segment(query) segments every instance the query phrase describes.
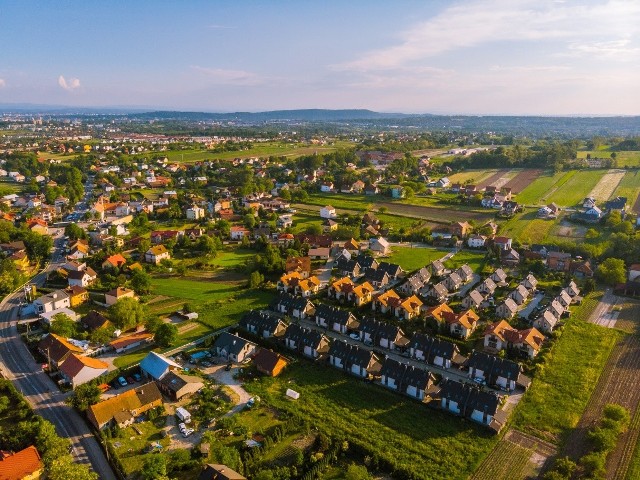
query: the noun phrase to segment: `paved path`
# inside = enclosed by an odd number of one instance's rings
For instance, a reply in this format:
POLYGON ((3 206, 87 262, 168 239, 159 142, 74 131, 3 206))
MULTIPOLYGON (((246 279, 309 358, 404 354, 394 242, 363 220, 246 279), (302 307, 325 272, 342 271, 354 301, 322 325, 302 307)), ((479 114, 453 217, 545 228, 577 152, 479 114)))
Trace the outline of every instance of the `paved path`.
POLYGON ((588 321, 595 324, 610 328, 614 328, 618 318, 619 312, 612 309, 620 302, 620 298, 612 293, 611 289, 607 289, 604 294, 601 300, 592 313, 588 321))
POLYGON ((527 318, 533 311, 544 297, 544 294, 535 294, 527 305, 523 309, 519 311, 519 316, 523 318, 527 318))
POLYGON ((320 281, 322 286, 327 286, 331 280, 332 270, 334 266, 334 258, 330 257, 324 266, 316 270, 315 274, 320 281))
POLYGON ((242 383, 234 377, 234 376, 242 366, 234 366, 228 371, 225 370, 226 365, 214 365, 203 370, 206 375, 213 379, 218 383, 228 387, 239 397, 236 405, 224 416, 230 416, 243 410, 252 396, 242 387, 242 383))

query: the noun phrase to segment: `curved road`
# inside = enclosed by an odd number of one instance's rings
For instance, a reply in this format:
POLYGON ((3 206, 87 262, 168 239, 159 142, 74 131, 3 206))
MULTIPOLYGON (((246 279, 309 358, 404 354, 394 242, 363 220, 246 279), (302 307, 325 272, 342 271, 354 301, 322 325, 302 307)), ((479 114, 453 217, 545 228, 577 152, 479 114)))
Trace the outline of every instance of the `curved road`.
MULTIPOLYGON (((9 295, 0 302, 0 368, 4 377, 12 381, 33 408, 36 413, 52 423, 61 437, 68 438, 72 444, 73 449, 71 453, 77 463, 90 463, 93 471, 99 474, 101 480, 116 480, 116 477, 102 449, 86 423, 79 413, 64 403, 68 394, 60 393, 53 381, 42 371, 41 365, 36 362, 20 338, 17 329, 17 314, 24 293, 20 290, 9 295)), ((58 266, 52 264, 44 272, 37 275, 29 282, 39 285, 45 284, 46 272, 58 266)))

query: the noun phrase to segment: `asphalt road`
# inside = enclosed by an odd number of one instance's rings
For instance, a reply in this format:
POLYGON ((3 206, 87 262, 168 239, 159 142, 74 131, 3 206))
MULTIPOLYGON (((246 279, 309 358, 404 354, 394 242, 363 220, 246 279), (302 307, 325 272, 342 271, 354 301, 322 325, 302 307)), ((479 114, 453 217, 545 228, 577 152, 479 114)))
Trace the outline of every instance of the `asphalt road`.
MULTIPOLYGON (((99 478, 105 480, 116 480, 116 477, 105 455, 84 419, 74 410, 63 402, 68 395, 60 393, 51 379, 43 372, 40 364, 36 362, 20 338, 17 329, 17 316, 20 303, 23 299, 23 292, 19 290, 0 301, 0 368, 4 377, 10 379, 21 392, 37 414, 54 424, 59 435, 70 440, 73 448, 71 454, 77 463, 90 463, 92 470, 99 474, 99 478)), ((37 275, 29 282, 39 285, 44 284, 47 273, 59 265, 54 263, 48 266, 44 272, 37 275)), ((52 257, 58 260, 64 259, 58 248, 52 257)), ((60 245, 60 239, 56 239, 56 244, 60 245)))

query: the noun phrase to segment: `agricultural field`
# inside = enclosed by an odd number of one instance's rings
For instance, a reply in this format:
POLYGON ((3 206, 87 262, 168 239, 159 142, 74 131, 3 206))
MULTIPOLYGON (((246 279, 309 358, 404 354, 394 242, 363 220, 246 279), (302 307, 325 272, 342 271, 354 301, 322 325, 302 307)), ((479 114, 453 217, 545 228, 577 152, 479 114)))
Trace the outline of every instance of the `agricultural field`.
MULTIPOLYGON (((616 164, 620 167, 640 167, 640 151, 615 151, 616 155, 616 164)), ((608 146, 604 146, 598 150, 584 151, 577 151, 577 158, 586 158, 588 154, 592 158, 601 158, 606 159, 611 158, 611 153, 613 153, 608 146)))
POLYGON ((492 176, 487 177, 477 184, 478 190, 481 190, 488 186, 494 185, 496 183, 500 181, 500 179, 507 175, 511 171, 506 169, 496 171, 492 176))
POLYGON ((624 335, 622 332, 587 323, 586 320, 602 294, 593 294, 584 300, 581 306, 573 307, 572 319, 567 322, 561 334, 547 355, 531 386, 516 409, 512 418, 512 423, 515 428, 555 444, 561 443, 578 423, 595 388, 598 379, 614 347, 624 335), (560 408, 550 408, 550 406, 563 406, 560 408))
POLYGON ((492 169, 486 170, 466 170, 462 172, 456 173, 448 177, 452 183, 458 183, 463 184, 467 183, 473 184, 477 184, 494 175, 498 170, 492 169))
POLYGON ((544 204, 543 198, 566 173, 567 172, 559 172, 555 173, 551 171, 543 171, 540 175, 527 186, 519 193, 517 194, 516 199, 519 203, 526 205, 537 204, 544 204))
POLYGON ((21 192, 23 188, 23 185, 9 180, 4 178, 0 180, 0 196, 2 196, 21 192))
POLYGON ((622 196, 627 197, 629 205, 634 213, 640 213, 640 202, 636 202, 640 196, 640 170, 634 170, 630 171, 627 171, 620 183, 618 185, 612 196, 622 196))
POLYGON ((602 176, 598 183, 591 191, 588 196, 594 197, 599 202, 603 202, 609 199, 612 195, 625 175, 625 170, 614 170, 612 169, 602 176))
POLYGON ((579 171, 571 171, 566 174, 573 174, 561 186, 559 181, 557 187, 545 200, 546 203, 555 203, 560 206, 571 207, 578 205, 593 189, 598 183, 603 175, 607 171, 601 170, 583 170, 579 171))
POLYGON ((435 260, 439 260, 450 252, 450 250, 442 250, 433 248, 403 247, 394 246, 392 249, 392 254, 384 260, 400 265, 405 271, 412 271, 423 267, 435 260))
POLYGON ((525 169, 518 171, 517 175, 504 185, 505 187, 510 188, 513 194, 518 194, 528 186, 543 173, 543 170, 535 169, 525 169))
POLYGON ((495 449, 491 452, 473 475, 470 480, 501 480, 524 479, 531 473, 530 463, 530 459, 534 451, 516 444, 504 439, 499 441, 495 449))
MULTIPOLYGON (((442 205, 438 207, 434 206, 413 205, 405 203, 380 202, 375 205, 376 211, 381 207, 387 208, 387 212, 390 214, 422 219, 437 223, 449 223, 453 221, 466 221, 473 220, 479 223, 483 223, 487 222, 495 217, 495 212, 487 209, 481 210, 472 210, 457 206, 442 205)), ((422 197, 418 199, 412 199, 412 201, 419 201, 424 199, 422 197)))
POLYGON ((479 426, 425 406, 374 385, 359 380, 327 366, 302 361, 289 367, 281 376, 274 378, 261 378, 244 385, 253 395, 259 395, 264 402, 284 412, 293 413, 309 421, 311 427, 323 431, 331 437, 345 438, 353 448, 366 449, 386 463, 410 473, 413 478, 462 480, 467 478, 497 442, 495 436, 479 426), (284 395, 288 387, 300 392, 300 398, 294 402, 284 395))

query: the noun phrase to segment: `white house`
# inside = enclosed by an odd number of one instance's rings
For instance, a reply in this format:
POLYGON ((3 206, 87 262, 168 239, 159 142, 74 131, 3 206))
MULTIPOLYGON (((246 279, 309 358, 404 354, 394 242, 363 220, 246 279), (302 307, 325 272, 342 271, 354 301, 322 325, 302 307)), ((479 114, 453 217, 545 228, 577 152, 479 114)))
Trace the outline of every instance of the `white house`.
POLYGON ((72 385, 74 389, 78 386, 89 382, 107 373, 108 371, 108 364, 100 360, 93 358, 79 355, 71 353, 59 367, 60 374, 66 382, 72 385))
POLYGON ((382 237, 377 237, 379 238, 374 238, 370 239, 369 244, 369 248, 373 251, 385 255, 390 252, 390 244, 386 239, 382 237))
POLYGON ((199 220, 205 216, 205 212, 204 209, 196 205, 192 206, 186 210, 186 216, 188 220, 192 220, 196 221, 199 220))
POLYGON ((145 252, 145 262, 150 263, 157 265, 162 262, 162 260, 166 259, 170 259, 170 253, 164 245, 160 244, 150 248, 150 249, 145 252))
POLYGON ((485 246, 486 238, 485 236, 481 235, 474 235, 476 234, 472 235, 468 238, 467 243, 470 248, 480 248, 485 246))
POLYGON ((325 206, 320 209, 320 217, 323 218, 328 219, 332 219, 337 217, 336 210, 334 207, 330 206, 325 206))
POLYGON ((70 308, 70 296, 63 290, 58 290, 46 295, 44 295, 33 301, 36 313, 44 313, 63 308, 70 308))

